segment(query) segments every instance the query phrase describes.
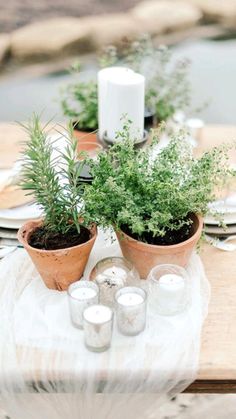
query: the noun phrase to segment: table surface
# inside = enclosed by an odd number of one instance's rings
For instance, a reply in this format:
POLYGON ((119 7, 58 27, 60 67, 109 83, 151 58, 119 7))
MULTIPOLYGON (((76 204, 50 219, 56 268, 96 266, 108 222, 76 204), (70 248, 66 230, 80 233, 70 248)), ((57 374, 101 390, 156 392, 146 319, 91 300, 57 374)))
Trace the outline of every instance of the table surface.
MULTIPOLYGON (((208 316, 203 329, 202 338, 202 346, 200 356, 200 366, 197 380, 185 391, 190 392, 204 392, 225 393, 236 392, 236 278, 236 252, 224 252, 205 244, 201 250, 201 255, 205 268, 207 276, 211 284, 212 292, 208 316)), ((16 125, 7 123, 0 123, 0 168, 10 168, 19 154, 20 148, 20 142, 26 139, 25 133, 16 125)), ((209 125, 203 129, 196 154, 200 154, 203 150, 208 149, 223 142, 227 142, 236 138, 236 126, 209 125)), ((236 164, 236 153, 232 151, 231 155, 232 161, 236 164)))

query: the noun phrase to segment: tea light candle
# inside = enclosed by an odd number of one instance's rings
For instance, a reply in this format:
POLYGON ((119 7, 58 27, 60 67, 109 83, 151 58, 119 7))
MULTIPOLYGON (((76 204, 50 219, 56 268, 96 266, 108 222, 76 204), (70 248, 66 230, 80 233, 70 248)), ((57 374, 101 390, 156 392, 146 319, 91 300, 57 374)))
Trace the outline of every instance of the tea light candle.
POLYGON ((84 310, 83 314, 84 324, 85 344, 88 349, 95 352, 101 352, 107 350, 110 346, 112 336, 113 322, 113 311, 108 307, 104 305, 93 305, 84 310))
POLYGON ((90 274, 90 279, 95 280, 99 287, 100 295, 100 302, 105 305, 112 306, 114 305, 114 297, 117 291, 122 287, 129 285, 134 285, 135 281, 140 278, 139 277, 138 273, 132 264, 132 263, 121 257, 108 257, 99 261, 94 267, 90 274))
POLYGON ((116 302, 117 325, 120 332, 125 335, 136 335, 143 331, 145 327, 146 321, 146 302, 147 298, 146 293, 143 289, 136 287, 125 287, 117 291, 115 298, 116 302))
POLYGON ((179 266, 171 264, 167 264, 163 265, 158 265, 151 270, 148 277, 149 289, 150 306, 154 312, 158 312, 158 314, 169 316, 177 314, 184 310, 188 304, 190 299, 189 292, 189 285, 190 280, 185 269, 179 266))
POLYGON ((90 305, 98 303, 99 293, 99 289, 96 283, 91 282, 82 280, 74 283, 70 285, 68 289, 69 303, 72 323, 79 328, 83 328, 83 311, 90 305))
POLYGON ((98 283, 109 282, 109 283, 112 287, 113 285, 124 286, 125 281, 127 277, 127 272, 123 269, 117 266, 114 266, 106 269, 96 277, 96 280, 98 283))

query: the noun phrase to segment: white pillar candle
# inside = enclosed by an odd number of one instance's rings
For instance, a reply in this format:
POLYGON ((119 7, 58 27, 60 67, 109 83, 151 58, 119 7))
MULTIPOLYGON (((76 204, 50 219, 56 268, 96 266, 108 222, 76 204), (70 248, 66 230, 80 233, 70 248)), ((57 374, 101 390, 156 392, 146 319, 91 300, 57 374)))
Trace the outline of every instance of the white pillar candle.
POLYGON ((99 135, 102 140, 105 132, 109 141, 114 142, 116 141, 116 135, 118 131, 122 130, 124 123, 121 116, 126 115, 132 122, 131 135, 138 141, 142 141, 144 130, 144 112, 145 90, 145 77, 125 67, 111 67, 100 71, 98 74, 98 95, 99 117, 99 135))
POLYGON ((84 323, 85 343, 86 347, 90 350, 96 352, 100 352, 104 351, 110 347, 111 340, 112 336, 113 322, 113 311, 108 307, 104 305, 92 305, 85 310, 83 314, 84 323))
POLYGON ((117 324, 118 328, 121 333, 125 335, 136 335, 143 331, 145 327, 146 321, 146 293, 143 289, 136 287, 124 287, 116 293, 116 302, 117 324))
POLYGON ((158 296, 158 303, 160 307, 164 310, 165 314, 174 314, 181 310, 182 306, 186 303, 186 280, 182 276, 175 274, 166 274, 161 276, 159 280, 158 296))
POLYGON ((122 67, 116 66, 118 67, 108 67, 103 69, 98 72, 98 110, 99 132, 99 138, 102 140, 107 130, 108 111, 110 104, 107 99, 107 93, 108 81, 110 77, 115 76, 119 77, 123 73, 129 73, 134 71, 126 67, 122 67))
POLYGON ((82 280, 74 283, 69 286, 68 291, 69 302, 71 317, 72 322, 76 327, 81 328, 83 327, 83 311, 90 305, 98 303, 99 295, 99 289, 96 283, 91 282, 82 280))

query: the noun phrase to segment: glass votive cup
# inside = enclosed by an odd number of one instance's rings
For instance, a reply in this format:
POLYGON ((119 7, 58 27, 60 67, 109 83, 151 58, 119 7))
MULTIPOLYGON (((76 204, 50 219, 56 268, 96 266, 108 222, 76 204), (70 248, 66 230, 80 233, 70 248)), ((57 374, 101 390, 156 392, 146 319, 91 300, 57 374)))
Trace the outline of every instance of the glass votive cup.
POLYGON ((106 350, 110 347, 112 337, 113 325, 113 312, 111 308, 105 305, 97 304, 98 305, 93 305, 85 309, 83 313, 84 335, 86 347, 91 351, 96 352, 102 352, 106 350))
POLYGON ((135 268, 131 262, 122 257, 108 257, 99 261, 94 267, 90 273, 89 278, 95 281, 99 287, 100 293, 100 302, 107 305, 112 306, 114 305, 114 298, 117 291, 121 288, 128 285, 136 285, 136 282, 140 280, 138 272, 135 268))
POLYGON ((115 296, 116 304, 116 317, 118 330, 124 335, 130 336, 134 336, 139 334, 145 329, 146 323, 147 294, 146 291, 141 288, 137 287, 124 287, 117 291, 115 296))
POLYGON ((76 282, 75 282, 70 285, 67 292, 68 294, 69 303, 71 319, 73 325, 81 329, 83 328, 83 312, 88 306, 93 305, 98 303, 99 299, 99 289, 96 283, 91 282, 86 280, 81 280, 76 282))
POLYGON ((160 315, 169 316, 175 315, 185 311, 190 302, 190 280, 186 270, 179 266, 171 264, 163 264, 155 267, 151 270, 148 276, 148 283, 150 303, 150 307, 160 315))

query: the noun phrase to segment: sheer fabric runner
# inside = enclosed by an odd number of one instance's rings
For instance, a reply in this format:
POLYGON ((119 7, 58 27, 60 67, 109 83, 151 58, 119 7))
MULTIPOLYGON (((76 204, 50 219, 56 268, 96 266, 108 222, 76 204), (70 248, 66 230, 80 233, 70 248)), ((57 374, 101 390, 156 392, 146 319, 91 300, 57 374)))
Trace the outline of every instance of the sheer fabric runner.
MULTIPOLYGON (((103 353, 91 353, 84 347, 83 332, 71 327, 67 297, 66 293, 49 290, 45 287, 25 251, 20 249, 0 262, 0 312, 1 324, 0 347, 1 354, 0 365, 0 381, 1 403, 12 419, 105 419, 158 418, 158 409, 165 400, 184 390, 196 377, 198 366, 202 324, 207 313, 209 297, 209 285, 199 256, 193 254, 188 269, 191 280, 191 305, 185 313, 174 317, 159 317, 149 306, 146 331, 136 337, 126 337, 118 334, 115 323, 111 349, 103 353)), ((97 261, 103 257, 121 254, 117 242, 112 244, 104 242, 104 234, 100 233, 86 268, 85 277, 97 261)), ((142 280, 142 286, 147 286, 147 282, 142 280)))

